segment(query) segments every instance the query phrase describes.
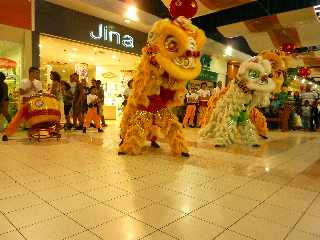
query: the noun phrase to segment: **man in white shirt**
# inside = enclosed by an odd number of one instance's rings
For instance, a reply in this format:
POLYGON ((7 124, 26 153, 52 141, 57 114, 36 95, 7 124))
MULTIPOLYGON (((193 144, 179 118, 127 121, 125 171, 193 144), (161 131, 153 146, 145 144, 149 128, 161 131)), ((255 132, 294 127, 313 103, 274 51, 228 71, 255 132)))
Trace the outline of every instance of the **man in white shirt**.
POLYGON ((21 81, 20 88, 20 95, 22 98, 23 104, 24 104, 29 100, 30 96, 31 96, 42 91, 42 84, 40 80, 40 72, 38 68, 32 67, 29 70, 29 79, 24 79, 21 81))
POLYGON ((27 104, 30 97, 34 94, 38 93, 42 91, 42 84, 39 79, 40 79, 40 71, 39 69, 34 67, 30 67, 29 70, 29 79, 23 79, 21 83, 21 88, 19 89, 20 93, 20 95, 22 98, 22 104, 20 108, 4 132, 4 134, 2 138, 3 141, 8 141, 8 136, 10 136, 14 134, 25 119, 26 116, 28 112, 28 106, 27 104))
POLYGON ((202 82, 201 84, 201 88, 198 92, 199 105, 197 119, 197 127, 201 127, 201 124, 202 120, 205 116, 206 111, 208 106, 208 101, 211 95, 210 90, 207 89, 207 84, 206 82, 202 82))
POLYGON ((220 80, 217 84, 217 86, 213 89, 212 94, 213 97, 218 96, 219 92, 220 93, 222 89, 222 83, 220 80))

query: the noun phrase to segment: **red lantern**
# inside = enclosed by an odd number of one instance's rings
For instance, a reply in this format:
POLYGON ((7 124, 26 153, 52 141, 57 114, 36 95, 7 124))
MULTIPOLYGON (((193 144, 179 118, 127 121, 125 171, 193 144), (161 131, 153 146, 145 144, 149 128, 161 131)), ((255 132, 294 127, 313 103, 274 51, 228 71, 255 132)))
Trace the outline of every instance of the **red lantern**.
POLYGON ((295 44, 293 43, 286 43, 284 44, 283 44, 281 48, 283 52, 284 51, 286 53, 290 54, 294 53, 295 49, 295 44))
POLYGON ((310 69, 306 67, 303 67, 299 69, 299 76, 302 77, 306 78, 307 77, 311 75, 311 70, 310 69))
POLYGON ((197 4, 196 0, 172 0, 170 4, 169 9, 170 13, 173 18, 176 18, 180 16, 183 16, 187 18, 191 18, 195 16, 197 12, 198 8, 198 4, 197 4))

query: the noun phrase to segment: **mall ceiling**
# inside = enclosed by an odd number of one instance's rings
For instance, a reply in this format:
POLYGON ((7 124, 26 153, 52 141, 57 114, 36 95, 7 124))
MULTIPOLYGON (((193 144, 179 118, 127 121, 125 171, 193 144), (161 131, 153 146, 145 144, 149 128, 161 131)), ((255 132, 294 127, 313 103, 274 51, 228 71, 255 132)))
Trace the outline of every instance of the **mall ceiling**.
MULTIPOLYGON (((262 50, 262 46, 264 47, 278 48, 282 43, 290 40, 295 42, 298 47, 310 46, 309 42, 299 39, 299 35, 303 35, 302 38, 307 37, 315 38, 312 36, 307 36, 310 29, 313 29, 309 35, 315 35, 320 36, 320 25, 313 11, 313 6, 320 5, 320 0, 197 0, 199 7, 198 15, 192 20, 196 25, 206 31, 207 36, 219 42, 229 44, 238 49, 251 55, 262 50), (282 13, 306 8, 305 12, 301 11, 295 17, 295 12, 288 16, 282 13), (264 41, 261 41, 262 35, 270 35, 267 39, 271 40, 266 46, 264 41), (318 25, 312 27, 309 20, 318 25), (253 37, 257 33, 261 33, 260 37, 257 36, 253 37), (295 30, 296 27, 300 28, 295 30)), ((168 9, 171 0, 119 0, 128 3, 134 2, 140 9, 162 18, 170 17, 168 9)), ((313 45, 320 45, 320 38, 318 37, 318 42, 310 41, 313 45)))

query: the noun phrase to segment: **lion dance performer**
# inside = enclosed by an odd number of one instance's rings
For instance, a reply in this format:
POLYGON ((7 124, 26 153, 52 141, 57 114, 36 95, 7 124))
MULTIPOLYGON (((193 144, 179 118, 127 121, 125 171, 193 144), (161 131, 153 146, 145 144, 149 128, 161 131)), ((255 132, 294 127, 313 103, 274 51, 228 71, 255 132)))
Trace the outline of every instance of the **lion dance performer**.
MULTIPOLYGON (((275 84, 275 88, 273 92, 273 93, 277 93, 281 92, 281 89, 284 82, 284 72, 286 69, 286 65, 284 60, 284 56, 285 56, 283 52, 276 50, 274 51, 263 51, 258 55, 267 60, 271 63, 272 71, 272 79, 275 84)), ((266 117, 263 114, 257 107, 253 108, 250 114, 250 118, 252 122, 255 126, 259 134, 262 138, 267 139, 268 137, 268 130, 266 117)))
POLYGON ((182 131, 182 126, 178 121, 176 117, 169 109, 173 107, 181 105, 186 91, 185 87, 187 82, 196 78, 199 74, 201 69, 200 58, 200 51, 206 40, 204 32, 192 24, 190 20, 184 17, 179 17, 174 20, 164 19, 155 23, 148 35, 148 40, 147 44, 142 51, 142 58, 137 73, 134 78, 132 93, 128 99, 128 103, 125 109, 121 124, 121 137, 122 141, 119 148, 119 154, 140 154, 146 139, 156 140, 158 134, 154 131, 160 129, 167 139, 174 155, 188 157, 189 155, 185 140, 182 131))
POLYGON ((41 91, 42 91, 42 83, 37 79, 40 79, 40 73, 39 69, 34 67, 30 67, 29 70, 29 78, 27 79, 23 79, 21 83, 20 94, 22 98, 22 104, 20 108, 16 114, 7 127, 2 138, 3 141, 8 141, 8 137, 14 134, 22 123, 26 120, 26 116, 28 111, 28 102, 31 96, 41 91))
POLYGON ((231 82, 229 87, 224 94, 217 101, 216 106, 213 110, 208 123, 200 132, 200 135, 206 138, 213 138, 216 147, 226 146, 227 145, 236 142, 238 135, 243 143, 254 146, 259 146, 258 141, 258 135, 255 127, 250 120, 249 115, 252 109, 256 106, 266 106, 270 104, 269 97, 275 86, 273 82, 269 77, 271 73, 271 65, 269 61, 259 57, 255 57, 241 64, 235 81, 231 82))

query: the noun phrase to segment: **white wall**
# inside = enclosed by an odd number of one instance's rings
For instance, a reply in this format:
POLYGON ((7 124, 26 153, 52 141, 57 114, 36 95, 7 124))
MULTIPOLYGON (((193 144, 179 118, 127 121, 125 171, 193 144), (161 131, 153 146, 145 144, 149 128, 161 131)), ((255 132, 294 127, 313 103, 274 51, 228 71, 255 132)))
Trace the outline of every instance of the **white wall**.
POLYGON ((226 59, 222 56, 211 56, 212 60, 211 65, 210 67, 211 71, 218 73, 218 81, 221 81, 223 84, 224 85, 225 83, 227 71, 227 63, 226 59))

